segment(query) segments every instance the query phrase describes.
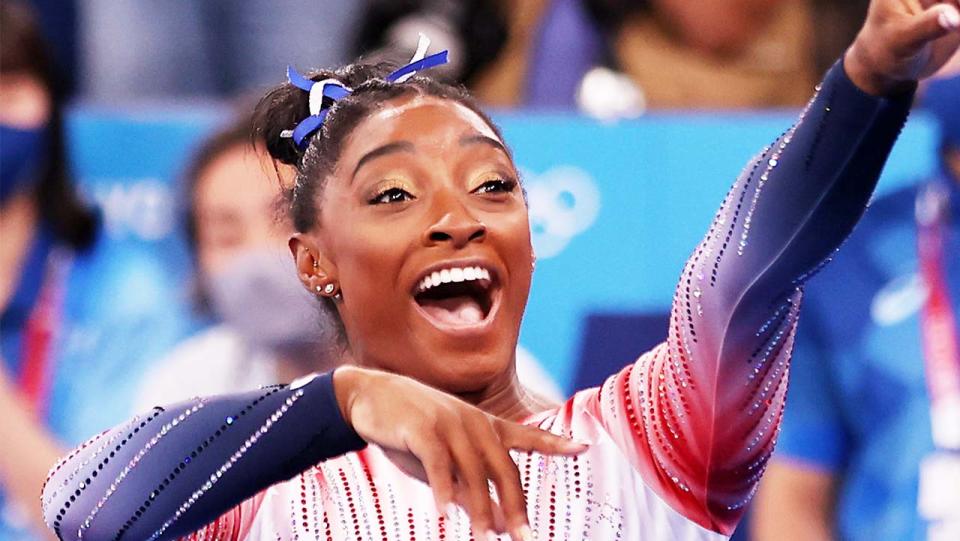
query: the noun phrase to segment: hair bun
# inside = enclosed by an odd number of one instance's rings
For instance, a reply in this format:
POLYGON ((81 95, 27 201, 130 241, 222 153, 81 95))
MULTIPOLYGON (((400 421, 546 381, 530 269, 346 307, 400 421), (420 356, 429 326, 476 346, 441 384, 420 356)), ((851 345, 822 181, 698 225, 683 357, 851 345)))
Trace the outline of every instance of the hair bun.
MULTIPOLYGON (((282 132, 293 128, 301 120, 309 115, 309 94, 288 83, 284 83, 269 91, 255 107, 252 120, 253 137, 263 141, 271 157, 282 163, 295 166, 299 164, 304 151, 297 147, 292 138, 280 136, 282 132)), ((312 80, 317 75, 311 74, 312 80)))

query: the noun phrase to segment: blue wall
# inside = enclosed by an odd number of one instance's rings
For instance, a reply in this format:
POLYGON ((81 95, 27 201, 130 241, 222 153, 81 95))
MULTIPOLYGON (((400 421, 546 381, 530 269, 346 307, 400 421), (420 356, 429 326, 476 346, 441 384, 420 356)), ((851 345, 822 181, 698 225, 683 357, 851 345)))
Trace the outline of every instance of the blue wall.
MULTIPOLYGON (((573 385, 581 350, 596 346, 582 343, 586 321, 603 326, 603 315, 651 312, 653 323, 667 309, 684 260, 702 236, 723 195, 750 157, 792 124, 795 112, 763 114, 651 115, 635 121, 605 124, 574 116, 496 114, 522 171, 531 200, 531 215, 538 262, 521 341, 567 389, 573 385)), ((189 270, 180 236, 178 179, 194 145, 226 117, 218 108, 154 108, 139 110, 108 111, 81 107, 74 110, 68 120, 73 160, 84 193, 102 207, 113 250, 153 247, 162 270, 143 284, 143 288, 156 288, 174 302, 186 302, 185 279, 189 270)), ((914 115, 894 152, 879 190, 887 192, 934 171, 935 132, 927 117, 914 115)), ((656 327, 645 334, 657 337, 666 331, 656 327)))

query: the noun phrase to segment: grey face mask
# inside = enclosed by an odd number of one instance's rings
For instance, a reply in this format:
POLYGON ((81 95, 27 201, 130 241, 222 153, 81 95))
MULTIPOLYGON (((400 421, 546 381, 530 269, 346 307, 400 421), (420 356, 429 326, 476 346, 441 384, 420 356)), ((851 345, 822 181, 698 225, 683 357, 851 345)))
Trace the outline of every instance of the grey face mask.
POLYGON ((318 299, 309 293, 300 282, 290 255, 277 250, 249 250, 235 257, 216 275, 207 277, 205 284, 214 310, 223 322, 231 326, 254 346, 273 351, 313 345, 325 347, 334 343, 336 327, 318 299))

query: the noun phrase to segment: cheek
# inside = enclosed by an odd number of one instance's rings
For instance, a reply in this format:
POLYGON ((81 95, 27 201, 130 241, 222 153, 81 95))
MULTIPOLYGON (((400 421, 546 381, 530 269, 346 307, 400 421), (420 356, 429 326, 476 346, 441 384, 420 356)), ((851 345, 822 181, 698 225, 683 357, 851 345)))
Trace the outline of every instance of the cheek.
POLYGON ((366 328, 380 326, 395 310, 400 291, 397 281, 404 259, 406 242, 399 239, 397 235, 380 227, 365 227, 361 225, 340 233, 333 246, 332 260, 336 266, 337 277, 344 297, 344 302, 341 309, 344 313, 344 319, 358 328, 366 328))
POLYGON ((199 247, 197 257, 200 273, 204 276, 208 277, 213 276, 225 269, 227 261, 229 258, 229 252, 213 247, 199 247))

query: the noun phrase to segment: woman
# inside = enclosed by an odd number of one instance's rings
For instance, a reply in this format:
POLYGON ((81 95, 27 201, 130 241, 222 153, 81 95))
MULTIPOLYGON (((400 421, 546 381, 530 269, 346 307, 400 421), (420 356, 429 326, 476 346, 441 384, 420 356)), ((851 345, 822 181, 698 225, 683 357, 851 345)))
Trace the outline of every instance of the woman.
POLYGON ((772 450, 785 391, 787 365, 803 281, 837 247, 862 213, 886 156, 906 118, 916 79, 933 71, 958 49, 960 18, 956 2, 906 8, 899 0, 877 0, 856 43, 829 74, 800 121, 760 155, 734 186, 706 238, 686 265, 676 297, 668 340, 597 388, 582 391, 559 408, 530 399, 515 379, 513 356, 533 267, 526 209, 512 160, 494 126, 459 91, 423 78, 402 79, 423 61, 391 74, 364 65, 315 74, 315 86, 294 77, 265 98, 257 122, 274 158, 299 168, 292 206, 296 234, 290 243, 301 281, 337 311, 355 366, 249 394, 197 400, 151 411, 93 439, 53 469, 42 502, 50 525, 62 538, 160 539, 184 535, 213 520, 197 538, 458 539, 492 539, 504 531, 519 539, 553 539, 724 539, 732 532, 772 450), (545 434, 539 427, 589 445, 545 434))
MULTIPOLYGON (((153 364, 141 380, 133 412, 144 411, 157 404, 170 403, 194 397, 249 390, 265 384, 292 380, 312 372, 331 370, 341 364, 334 317, 322 310, 298 280, 285 244, 293 229, 287 216, 278 216, 280 193, 278 185, 290 184, 295 173, 288 165, 274 170, 263 142, 251 146, 249 113, 209 137, 200 147, 187 171, 185 191, 189 200, 186 216, 186 234, 196 268, 196 308, 201 316, 215 323, 178 345, 169 355, 153 364)), ((522 382, 539 394, 550 398, 561 395, 530 354, 518 348, 517 369, 522 382)))

